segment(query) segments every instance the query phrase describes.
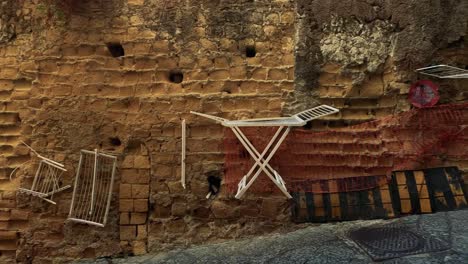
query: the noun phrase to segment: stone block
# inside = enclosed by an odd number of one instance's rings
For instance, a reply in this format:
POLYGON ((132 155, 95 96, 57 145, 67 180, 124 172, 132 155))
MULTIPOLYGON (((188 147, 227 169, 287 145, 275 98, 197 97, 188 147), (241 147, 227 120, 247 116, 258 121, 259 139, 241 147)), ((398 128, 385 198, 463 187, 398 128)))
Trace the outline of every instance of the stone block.
POLYGON ((359 89, 359 95, 365 97, 375 97, 382 96, 384 92, 384 84, 382 80, 381 76, 376 74, 376 75, 371 76, 368 80, 365 81, 359 89))
POLYGON ((282 69, 270 69, 268 72, 268 79, 271 80, 284 80, 288 79, 288 72, 282 69))
POLYGON ((155 208, 154 213, 154 217, 159 218, 169 218, 171 215, 171 208, 170 206, 156 205, 155 208))
POLYGON ((128 212, 123 212, 125 213, 120 213, 119 224, 122 225, 126 225, 130 224, 130 213, 128 212))
POLYGON ((136 226, 120 226, 120 240, 134 240, 136 237, 136 226))
POLYGON ((29 216, 29 212, 27 211, 15 209, 13 209, 12 211, 11 209, 10 219, 13 220, 28 220, 29 216))
POLYGON ((0 208, 15 208, 16 206, 16 201, 14 200, 0 200, 0 208))
POLYGON ((267 74, 268 70, 265 68, 256 68, 252 70, 251 75, 251 79, 258 80, 266 80, 267 78, 267 74))
POLYGON ((240 89, 242 93, 256 93, 259 86, 258 82, 252 81, 245 81, 240 84, 240 89))
POLYGON ((200 218, 205 218, 205 219, 210 217, 210 209, 206 207, 202 206, 201 206, 194 209, 193 209, 192 213, 193 217, 200 218))
POLYGON ((285 203, 285 199, 270 199, 266 198, 262 201, 261 214, 263 216, 273 219, 277 217, 284 208, 285 203))
POLYGON ((180 194, 184 193, 184 189, 181 184, 180 181, 169 181, 171 182, 167 182, 167 185, 171 194, 180 194))
POLYGON ((10 220, 10 212, 8 211, 0 211, 0 221, 6 221, 10 220))
POLYGON ((157 165, 154 171, 155 175, 159 178, 170 178, 172 175, 172 166, 169 166, 163 165, 162 164, 158 166, 157 165))
POLYGON ((148 169, 150 168, 150 164, 149 157, 147 156, 143 156, 137 155, 139 156, 135 156, 134 161, 134 166, 135 168, 144 169, 148 169))
POLYGON ((148 238, 147 237, 147 226, 145 225, 138 225, 137 228, 137 237, 135 237, 139 240, 148 238))
POLYGON ((295 56, 292 54, 285 54, 285 56, 284 54, 282 58, 282 62, 286 67, 286 65, 289 66, 293 66, 295 62, 295 56))
POLYGON ((17 241, 13 240, 8 240, 6 241, 0 241, 0 251, 15 251, 17 248, 17 241))
POLYGON ((175 234, 179 234, 184 232, 186 227, 186 224, 183 219, 176 219, 178 220, 173 220, 169 222, 168 221, 165 225, 167 232, 175 234))
POLYGON ((285 13, 281 14, 281 19, 280 19, 282 24, 286 24, 289 25, 293 24, 295 20, 295 16, 294 12, 283 12, 285 13))
POLYGON ((120 184, 119 197, 119 198, 123 199, 128 198, 132 198, 132 185, 130 184, 120 184))
POLYGON ((121 165, 121 168, 134 168, 134 156, 130 155, 126 155, 121 165))
POLYGON ((144 224, 146 223, 147 215, 146 213, 131 213, 130 216, 130 224, 144 224))
POLYGON ((134 202, 134 212, 147 212, 148 210, 148 199, 135 199, 134 202))
POLYGON ((132 184, 132 198, 148 198, 149 196, 149 185, 136 184, 132 184))
POLYGON ((212 203, 211 207, 211 211, 216 218, 225 219, 238 217, 239 215, 239 211, 237 207, 227 204, 226 202, 217 200, 212 203))
POLYGON ((119 245, 121 249, 121 251, 126 253, 128 252, 132 252, 131 245, 130 247, 129 241, 120 241, 119 245))
POLYGON ((158 59, 158 69, 161 69, 172 70, 176 68, 177 68, 177 62, 174 58, 164 57, 163 57, 158 59))
POLYGON ((146 247, 146 243, 143 241, 134 241, 132 245, 132 250, 135 255, 142 255, 147 253, 146 247))
POLYGON ((214 59, 214 64, 215 68, 219 68, 224 69, 229 68, 229 63, 227 59, 228 58, 223 57, 219 57, 214 59))
POLYGON ((95 53, 95 49, 94 46, 88 45, 79 45, 77 49, 77 55, 80 56, 90 56, 94 54, 95 53))
POLYGON ((159 53, 166 54, 169 50, 169 42, 166 40, 157 40, 152 43, 152 51, 155 53, 159 53))
POLYGON ((120 199, 119 202, 119 211, 122 212, 129 212, 133 211, 133 199, 120 199))
POLYGON ((0 241, 3 240, 16 240, 17 238, 17 232, 15 231, 0 231, 0 241))
POLYGON ((228 70, 217 70, 215 71, 210 72, 208 79, 209 78, 211 80, 224 80, 229 79, 230 75, 228 70))
POLYGON ((206 80, 208 77, 208 73, 206 71, 202 71, 196 70, 195 71, 191 71, 186 73, 185 76, 185 80, 189 81, 200 80, 206 80))
POLYGON ((9 226, 9 222, 7 221, 0 221, 0 230, 6 230, 10 228, 8 228, 9 226))
POLYGON ((131 16, 129 21, 132 26, 137 26, 142 24, 143 22, 139 16, 131 16))
POLYGON ((186 204, 182 203, 176 203, 172 204, 171 212, 172 216, 184 216, 186 213, 187 207, 186 209, 186 204))

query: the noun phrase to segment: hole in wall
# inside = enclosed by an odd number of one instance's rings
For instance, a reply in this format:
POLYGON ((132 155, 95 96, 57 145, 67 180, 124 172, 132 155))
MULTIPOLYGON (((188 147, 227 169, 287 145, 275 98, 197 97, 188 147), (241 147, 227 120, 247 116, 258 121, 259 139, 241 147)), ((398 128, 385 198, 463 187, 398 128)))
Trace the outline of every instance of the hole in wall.
POLYGON ((106 45, 109 51, 113 57, 121 57, 125 55, 125 52, 123 46, 119 43, 114 42, 110 43, 106 43, 106 45))
POLYGON ((173 83, 182 83, 184 77, 182 72, 180 71, 171 71, 169 74, 169 81, 173 83))
POLYGON ((256 50, 255 46, 251 45, 247 46, 246 45, 245 53, 246 57, 255 57, 256 55, 256 50))
POLYGON ((121 141, 118 137, 111 137, 110 136, 109 141, 112 146, 121 146, 122 142, 121 141))
POLYGON ((207 179, 209 186, 209 191, 212 195, 216 195, 220 190, 221 183, 221 179, 218 172, 216 171, 212 171, 207 173, 207 179))

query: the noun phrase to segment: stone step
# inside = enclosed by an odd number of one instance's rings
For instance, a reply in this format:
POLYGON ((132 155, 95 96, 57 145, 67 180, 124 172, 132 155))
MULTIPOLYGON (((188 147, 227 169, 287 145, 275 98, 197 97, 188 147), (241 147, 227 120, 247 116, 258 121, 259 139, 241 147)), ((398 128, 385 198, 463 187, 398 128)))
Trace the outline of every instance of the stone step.
POLYGON ((3 136, 5 135, 0 135, 0 146, 7 145, 11 146, 15 146, 20 143, 20 136, 18 135, 11 135, 3 136))
POLYGON ((0 179, 9 179, 9 176, 11 172, 12 172, 14 168, 4 167, 2 168, 0 168, 0 179))
POLYGON ((30 160, 30 156, 28 155, 14 155, 16 156, 12 156, 6 157, 7 163, 7 164, 10 168, 13 167, 17 167, 30 160))
POLYGON ((17 231, 0 231, 0 241, 9 240, 15 240, 16 242, 17 236, 17 231))
POLYGON ((0 241, 0 251, 15 251, 17 248, 17 242, 15 239, 14 241, 10 240, 5 240, 7 241, 0 241))
POLYGON ((0 112, 0 123, 3 124, 16 124, 19 122, 20 122, 19 114, 16 112, 0 112))
POLYGON ((16 201, 14 200, 0 200, 0 208, 10 208, 12 209, 16 207, 16 201))
POLYGON ((10 98, 12 91, 10 90, 0 90, 0 100, 6 100, 10 98))
POLYGON ((9 145, 1 145, 0 148, 0 153, 2 153, 2 155, 7 156, 13 155, 14 151, 14 147, 9 145))
POLYGON ((8 224, 9 220, 0 220, 0 230, 8 230, 8 224))
POLYGON ((3 125, 5 126, 0 126, 0 135, 5 136, 20 136, 21 134, 21 127, 20 127, 16 125, 3 125))

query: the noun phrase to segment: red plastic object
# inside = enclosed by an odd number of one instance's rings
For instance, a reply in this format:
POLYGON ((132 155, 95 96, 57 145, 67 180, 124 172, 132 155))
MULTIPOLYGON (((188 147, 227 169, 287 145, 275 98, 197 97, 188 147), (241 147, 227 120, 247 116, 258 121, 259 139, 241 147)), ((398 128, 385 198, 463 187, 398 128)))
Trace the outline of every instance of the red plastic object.
POLYGON ((412 85, 409 92, 409 99, 414 106, 420 108, 432 107, 438 102, 440 97, 438 90, 438 86, 432 82, 428 80, 420 80, 412 85))

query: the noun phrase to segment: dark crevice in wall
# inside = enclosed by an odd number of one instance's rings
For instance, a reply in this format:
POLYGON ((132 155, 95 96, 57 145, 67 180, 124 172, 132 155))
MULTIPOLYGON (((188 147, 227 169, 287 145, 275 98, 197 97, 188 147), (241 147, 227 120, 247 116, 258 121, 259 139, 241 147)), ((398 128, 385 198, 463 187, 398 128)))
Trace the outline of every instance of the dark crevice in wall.
POLYGON ((110 140, 109 141, 111 145, 116 146, 120 146, 122 144, 121 140, 117 137, 112 137, 108 139, 110 140))
POLYGON ((251 46, 247 46, 245 50, 245 54, 247 58, 248 57, 251 58, 256 56, 256 50, 255 46, 249 45, 251 46))
POLYGON ((182 83, 183 81, 184 76, 182 72, 180 71, 171 71, 169 74, 169 81, 173 83, 182 83))
POLYGON ((109 51, 113 57, 121 57, 125 55, 125 52, 123 46, 119 43, 106 43, 106 45, 109 51))

